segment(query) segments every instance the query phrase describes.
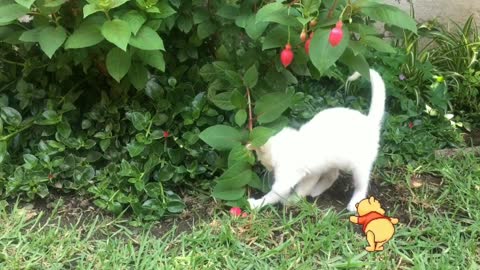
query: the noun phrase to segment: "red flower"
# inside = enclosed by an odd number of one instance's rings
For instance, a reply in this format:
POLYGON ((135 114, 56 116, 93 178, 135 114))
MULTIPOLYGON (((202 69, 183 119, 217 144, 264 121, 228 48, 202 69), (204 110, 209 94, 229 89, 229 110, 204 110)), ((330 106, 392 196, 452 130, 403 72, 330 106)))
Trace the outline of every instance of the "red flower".
POLYGON ((164 137, 166 138, 170 135, 168 131, 164 131, 163 134, 164 137))
POLYGON ((336 24, 335 28, 332 29, 330 33, 329 39, 329 43, 330 43, 332 47, 339 45, 342 40, 343 36, 343 31, 342 29, 343 25, 342 21, 338 21, 336 24))
POLYGON ((294 56, 292 49, 291 51, 291 46, 290 44, 286 44, 285 49, 281 52, 280 59, 282 63, 285 68, 289 65, 290 65, 293 60, 294 56))
POLYGON ((238 207, 232 207, 230 210, 230 214, 233 216, 237 217, 242 215, 242 210, 238 207))
POLYGON ((409 122, 408 125, 408 126, 411 130, 414 126, 413 122, 409 122))

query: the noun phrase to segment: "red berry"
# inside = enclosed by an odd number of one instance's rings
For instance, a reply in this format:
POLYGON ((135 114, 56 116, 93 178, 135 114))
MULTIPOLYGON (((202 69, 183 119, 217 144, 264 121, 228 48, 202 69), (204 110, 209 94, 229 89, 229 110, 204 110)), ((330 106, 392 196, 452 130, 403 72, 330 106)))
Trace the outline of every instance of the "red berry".
POLYGON ((284 47, 286 48, 281 52, 280 59, 282 63, 285 68, 289 65, 290 65, 293 60, 294 56, 292 49, 291 51, 291 46, 292 45, 288 44, 284 47))
POLYGON ((164 137, 166 138, 170 135, 168 131, 164 131, 163 134, 164 137))
POLYGON ((300 38, 302 42, 305 42, 307 38, 307 34, 305 30, 306 29, 302 30, 301 35, 300 33, 300 38))
POLYGON ((342 21, 338 21, 335 27, 331 30, 329 38, 329 42, 333 48, 334 47, 338 45, 339 45, 342 40, 343 36, 343 32, 342 28, 343 24, 342 21))
POLYGON ((244 212, 244 214, 243 212, 241 216, 243 217, 241 218, 244 218, 248 217, 248 214, 244 212))
POLYGON ((233 216, 237 217, 241 215, 242 214, 242 210, 238 207, 232 207, 230 210, 230 214, 233 216))

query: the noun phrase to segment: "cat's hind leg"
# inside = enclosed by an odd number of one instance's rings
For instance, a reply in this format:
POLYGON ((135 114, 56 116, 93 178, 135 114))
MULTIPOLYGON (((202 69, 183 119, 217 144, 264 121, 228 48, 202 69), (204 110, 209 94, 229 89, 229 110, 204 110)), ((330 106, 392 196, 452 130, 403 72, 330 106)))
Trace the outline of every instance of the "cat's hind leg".
POLYGON ((319 176, 317 175, 309 175, 305 177, 297 184, 295 188, 295 192, 299 197, 303 198, 309 195, 310 195, 312 190, 319 180, 319 176))
POLYGON ((309 196, 316 197, 320 195, 329 188, 330 188, 337 179, 339 175, 339 170, 337 169, 331 169, 322 175, 320 179, 316 184, 310 191, 310 192, 309 196))

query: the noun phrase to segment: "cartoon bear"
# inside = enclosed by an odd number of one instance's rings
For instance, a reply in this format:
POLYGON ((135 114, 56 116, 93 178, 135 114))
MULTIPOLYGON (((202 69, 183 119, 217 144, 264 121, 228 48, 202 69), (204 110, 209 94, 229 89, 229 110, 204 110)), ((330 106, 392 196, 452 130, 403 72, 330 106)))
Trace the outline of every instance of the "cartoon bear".
POLYGON ((365 249, 371 252, 376 251, 380 251, 384 249, 383 245, 392 238, 395 232, 394 225, 398 223, 398 219, 384 216, 385 210, 381 208, 381 203, 372 196, 372 197, 363 200, 356 204, 358 216, 351 216, 350 221, 355 224, 363 225, 363 230, 365 233, 369 245, 365 249))

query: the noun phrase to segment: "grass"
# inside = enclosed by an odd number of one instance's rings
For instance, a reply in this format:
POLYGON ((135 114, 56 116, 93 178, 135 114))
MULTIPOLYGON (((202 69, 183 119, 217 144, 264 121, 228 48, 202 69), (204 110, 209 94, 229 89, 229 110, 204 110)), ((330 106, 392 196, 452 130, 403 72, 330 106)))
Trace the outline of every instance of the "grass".
POLYGON ((0 269, 347 269, 480 269, 480 170, 478 158, 466 156, 436 161, 425 167, 411 168, 403 174, 398 174, 391 178, 397 191, 381 195, 383 202, 390 205, 387 214, 401 219, 394 238, 386 244, 384 251, 376 253, 365 252, 366 241, 358 226, 351 224, 348 220, 349 214, 332 208, 318 207, 314 204, 305 201, 286 208, 268 208, 256 213, 251 213, 245 218, 235 218, 220 210, 196 223, 191 230, 180 232, 176 226, 162 233, 154 232, 151 227, 138 230, 127 226, 125 220, 95 215, 67 220, 56 207, 48 216, 44 213, 16 205, 0 204, 0 269), (411 185, 413 175, 416 180, 416 188, 411 185))

